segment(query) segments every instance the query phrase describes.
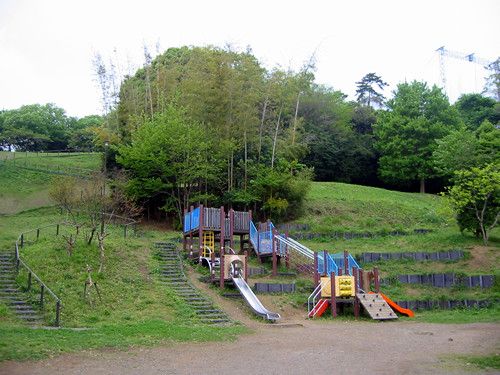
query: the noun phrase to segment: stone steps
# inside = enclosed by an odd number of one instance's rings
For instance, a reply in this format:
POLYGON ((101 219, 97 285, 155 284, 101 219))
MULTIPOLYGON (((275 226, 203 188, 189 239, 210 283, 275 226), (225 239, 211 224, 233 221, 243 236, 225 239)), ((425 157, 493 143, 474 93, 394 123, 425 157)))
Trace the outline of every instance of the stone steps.
POLYGON ((39 326, 44 324, 43 319, 38 309, 34 308, 32 304, 28 303, 23 292, 19 289, 15 279, 15 268, 14 257, 9 254, 0 254, 0 301, 7 305, 15 315, 18 318, 31 326, 39 326))
POLYGON ((221 310, 215 307, 211 301, 203 296, 195 287, 190 284, 182 268, 182 261, 177 252, 175 243, 158 242, 153 246, 158 250, 157 257, 161 261, 160 274, 162 283, 168 286, 193 309, 198 319, 203 323, 207 324, 224 325, 232 323, 231 319, 221 310))

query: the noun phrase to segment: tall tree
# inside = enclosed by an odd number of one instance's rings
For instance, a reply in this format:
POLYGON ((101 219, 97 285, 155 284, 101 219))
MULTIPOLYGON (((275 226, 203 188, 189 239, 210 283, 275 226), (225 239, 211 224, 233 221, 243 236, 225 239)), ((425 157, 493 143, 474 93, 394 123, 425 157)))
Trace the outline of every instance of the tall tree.
POLYGON ((387 102, 388 110, 381 113, 374 127, 374 133, 376 137, 376 147, 381 154, 379 161, 379 175, 386 181, 396 183, 416 181, 420 181, 420 192, 425 192, 425 180, 436 175, 433 163, 432 156, 437 140, 443 137, 458 126, 460 121, 456 109, 450 106, 448 99, 444 93, 436 86, 429 88, 426 83, 415 81, 411 83, 399 84, 393 98, 387 102))
POLYGON ((376 89, 383 90, 388 84, 382 80, 381 76, 374 73, 368 73, 358 82, 356 82, 357 88, 356 92, 357 94, 357 100, 358 102, 368 106, 377 105, 380 107, 383 105, 385 98, 383 94, 376 89))
POLYGON ((491 72, 489 76, 485 85, 484 93, 489 94, 498 102, 500 102, 500 57, 493 62, 488 66, 488 70, 491 72))

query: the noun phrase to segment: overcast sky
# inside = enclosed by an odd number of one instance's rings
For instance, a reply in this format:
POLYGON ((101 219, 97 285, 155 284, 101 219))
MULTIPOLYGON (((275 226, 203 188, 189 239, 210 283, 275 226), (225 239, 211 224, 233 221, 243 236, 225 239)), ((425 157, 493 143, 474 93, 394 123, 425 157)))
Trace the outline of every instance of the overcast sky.
MULTIPOLYGON (((258 59, 267 67, 279 66, 297 69, 314 54, 317 62, 316 81, 339 89, 354 98, 356 83, 368 72, 375 72, 390 84, 388 96, 398 82, 419 79, 438 84, 440 77, 438 54, 434 51, 441 46, 460 52, 473 52, 484 59, 493 60, 500 55, 500 0, 452 1, 427 0, 372 1, 328 1, 192 0, 165 1, 43 0, 0 0, 0 109, 16 108, 25 104, 52 102, 65 109, 69 115, 79 117, 100 112, 99 94, 91 61, 96 52, 118 61, 123 73, 142 64, 142 49, 145 42, 154 53, 158 41, 162 51, 170 47, 189 45, 203 46, 210 45, 223 46, 228 43, 243 49, 250 46, 258 59)), ((477 65, 458 60, 446 59, 447 93, 453 101, 461 93, 482 89, 483 69, 477 65)))

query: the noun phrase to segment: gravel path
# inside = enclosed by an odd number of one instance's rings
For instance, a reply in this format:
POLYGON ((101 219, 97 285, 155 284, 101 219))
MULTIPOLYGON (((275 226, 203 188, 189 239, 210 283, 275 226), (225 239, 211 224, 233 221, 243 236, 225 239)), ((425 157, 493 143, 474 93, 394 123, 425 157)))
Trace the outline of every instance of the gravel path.
POLYGON ((139 375, 168 374, 310 374, 458 374, 471 373, 475 369, 452 358, 457 355, 499 353, 500 324, 482 324, 450 325, 403 322, 384 322, 375 324, 366 322, 320 322, 300 321, 302 325, 279 326, 259 325, 252 334, 243 335, 234 342, 214 343, 184 343, 152 348, 136 348, 126 351, 93 351, 65 355, 37 362, 7 362, 0 364, 0 374, 14 375, 19 374, 63 374, 67 375, 86 374, 99 375, 104 374, 139 375))

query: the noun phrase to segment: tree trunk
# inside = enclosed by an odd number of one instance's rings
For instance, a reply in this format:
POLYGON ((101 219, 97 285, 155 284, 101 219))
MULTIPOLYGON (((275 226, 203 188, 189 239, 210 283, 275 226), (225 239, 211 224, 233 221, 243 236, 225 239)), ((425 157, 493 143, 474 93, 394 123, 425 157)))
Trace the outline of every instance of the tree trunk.
POLYGON ((259 137, 258 156, 258 161, 260 161, 261 155, 262 143, 262 139, 263 127, 265 119, 268 101, 268 99, 266 98, 263 109, 262 114, 261 121, 259 129, 259 137))
POLYGON ((295 143, 296 132, 297 124, 298 109, 299 107, 300 97, 301 93, 299 92, 297 96, 295 112, 293 125, 292 138, 292 145, 296 144, 295 143))
POLYGON ((420 180, 420 193, 425 193, 425 180, 426 179, 422 178, 420 180))
POLYGON ((274 165, 275 156, 277 140, 279 127, 280 120, 281 118, 282 108, 281 106, 280 110, 276 124, 275 133, 273 143, 272 155, 271 164, 271 169, 273 169, 274 165))
POLYGON ((246 191, 247 187, 247 156, 248 152, 247 139, 247 134, 245 129, 244 134, 244 191, 246 191))

